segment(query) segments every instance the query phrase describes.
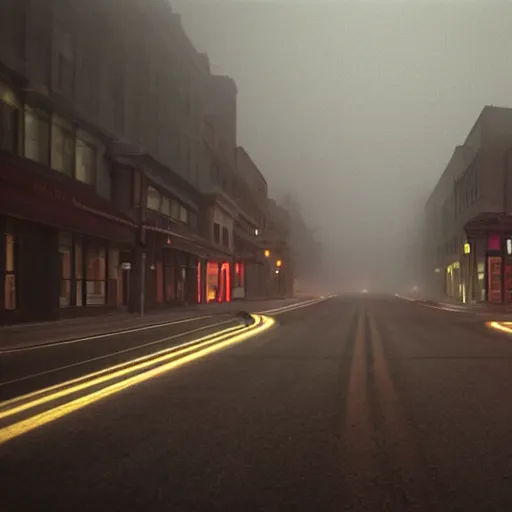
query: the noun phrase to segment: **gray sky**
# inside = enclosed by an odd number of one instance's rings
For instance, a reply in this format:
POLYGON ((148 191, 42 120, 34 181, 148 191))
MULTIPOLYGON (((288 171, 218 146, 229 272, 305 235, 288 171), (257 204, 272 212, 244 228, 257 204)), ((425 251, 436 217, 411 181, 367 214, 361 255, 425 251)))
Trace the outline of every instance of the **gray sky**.
POLYGON ((355 285, 387 284, 404 269, 403 253, 413 221, 457 145, 462 142, 485 104, 512 106, 512 4, 484 2, 358 1, 344 2, 310 1, 213 1, 172 0, 173 8, 182 14, 186 30, 198 49, 209 53, 213 71, 234 77, 239 89, 238 137, 265 175, 275 197, 288 190, 298 197, 311 224, 318 226, 326 247, 328 264, 340 266, 339 277, 355 285))

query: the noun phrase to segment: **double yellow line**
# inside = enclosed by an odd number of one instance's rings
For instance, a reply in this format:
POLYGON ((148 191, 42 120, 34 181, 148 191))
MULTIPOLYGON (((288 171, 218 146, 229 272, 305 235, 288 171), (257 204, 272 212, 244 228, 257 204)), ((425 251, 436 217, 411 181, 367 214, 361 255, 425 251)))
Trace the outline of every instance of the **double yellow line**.
POLYGON ((251 315, 254 321, 253 325, 230 327, 216 333, 177 346, 169 348, 74 379, 4 402, 0 404, 0 425, 11 418, 15 421, 0 428, 0 444, 62 417, 130 387, 158 376, 215 352, 246 340, 269 329, 275 322, 272 318, 261 315, 251 315))

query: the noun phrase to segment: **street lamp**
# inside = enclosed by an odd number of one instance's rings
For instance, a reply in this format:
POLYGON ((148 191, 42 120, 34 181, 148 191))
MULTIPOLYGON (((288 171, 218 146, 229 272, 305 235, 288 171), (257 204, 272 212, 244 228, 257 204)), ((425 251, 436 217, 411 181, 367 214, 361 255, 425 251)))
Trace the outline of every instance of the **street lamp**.
POLYGON ((277 268, 278 267, 281 267, 282 265, 282 260, 278 259, 276 263, 277 268))
POLYGON ((270 250, 266 249, 264 252, 264 254, 265 258, 269 258, 270 256, 270 250))

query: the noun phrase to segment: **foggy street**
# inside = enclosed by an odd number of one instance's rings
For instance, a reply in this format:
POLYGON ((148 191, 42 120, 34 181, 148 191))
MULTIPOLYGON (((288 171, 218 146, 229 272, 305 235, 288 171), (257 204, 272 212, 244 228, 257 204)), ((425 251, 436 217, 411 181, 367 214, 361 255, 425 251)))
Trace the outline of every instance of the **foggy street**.
POLYGON ((5 442, 0 447, 3 487, 2 510, 271 510, 511 510, 512 490, 509 484, 512 411, 506 400, 512 381, 512 336, 487 327, 482 316, 445 311, 393 297, 365 295, 333 298, 276 316, 276 325, 254 337, 113 395, 5 442))

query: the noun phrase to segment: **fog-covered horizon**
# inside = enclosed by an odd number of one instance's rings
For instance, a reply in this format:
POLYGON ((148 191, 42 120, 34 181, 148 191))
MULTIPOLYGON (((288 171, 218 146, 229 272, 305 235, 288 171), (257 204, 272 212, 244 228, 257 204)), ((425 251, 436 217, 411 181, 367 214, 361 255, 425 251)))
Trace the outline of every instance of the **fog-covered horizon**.
POLYGON ((458 144, 462 143, 485 104, 512 107, 512 69, 510 65, 512 5, 503 3, 423 2, 324 2, 210 1, 172 0, 174 11, 181 13, 186 31, 198 50, 209 54, 213 72, 233 76, 238 86, 238 142, 245 147, 267 179, 271 194, 277 198, 288 191, 299 200, 309 223, 318 230, 331 276, 343 286, 389 287, 401 279, 414 279, 414 260, 409 246, 425 201, 458 144))

